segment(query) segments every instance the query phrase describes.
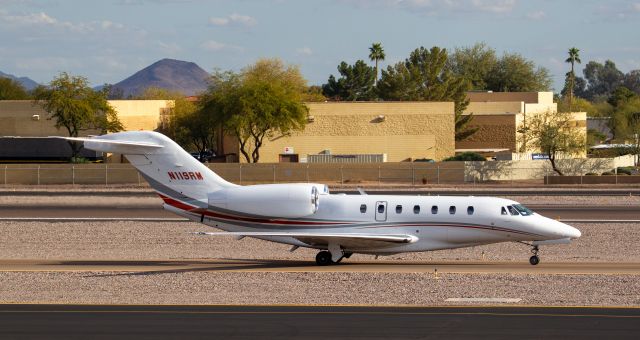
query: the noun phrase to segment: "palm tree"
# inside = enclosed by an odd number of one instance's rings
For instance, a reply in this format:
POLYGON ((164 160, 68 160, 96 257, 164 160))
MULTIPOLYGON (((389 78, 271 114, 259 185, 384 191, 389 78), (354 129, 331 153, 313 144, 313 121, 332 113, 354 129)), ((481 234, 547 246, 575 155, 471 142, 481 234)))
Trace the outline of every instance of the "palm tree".
POLYGON ((570 79, 569 90, 569 111, 572 112, 572 105, 573 95, 575 82, 574 63, 581 63, 579 55, 580 50, 575 47, 573 47, 568 50, 569 57, 564 61, 571 64, 571 70, 569 75, 570 79))
POLYGON ((374 86, 378 85, 377 84, 378 70, 378 61, 383 60, 381 61, 385 60, 385 55, 384 50, 381 44, 382 43, 373 43, 371 47, 369 48, 370 52, 369 57, 371 61, 375 61, 375 71, 374 86))

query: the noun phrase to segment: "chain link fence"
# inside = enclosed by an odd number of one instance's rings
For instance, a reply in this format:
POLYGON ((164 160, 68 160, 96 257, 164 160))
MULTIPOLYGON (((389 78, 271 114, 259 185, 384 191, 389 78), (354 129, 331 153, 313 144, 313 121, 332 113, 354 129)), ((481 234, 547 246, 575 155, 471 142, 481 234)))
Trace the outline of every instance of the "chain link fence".
MULTIPOLYGON (((461 183, 465 182, 465 171, 464 164, 443 167, 439 166, 422 167, 393 164, 377 165, 297 164, 212 164, 208 167, 228 181, 239 184, 281 183, 294 182, 317 182, 335 184, 392 184, 415 185, 461 183)), ((125 185, 145 185, 146 182, 136 169, 126 164, 86 164, 81 165, 59 164, 13 164, 9 165, 0 165, 0 184, 9 185, 125 185)))
MULTIPOLYGON (((297 163, 257 164, 217 163, 208 164, 209 168, 228 181, 239 184, 281 183, 294 182, 315 182, 332 184, 375 185, 393 184, 406 185, 421 185, 502 182, 545 179, 556 175, 546 161, 501 161, 497 162, 455 162, 433 163, 381 163, 373 164, 297 163)), ((146 185, 144 178, 129 164, 9 164, 0 166, 0 185, 106 185, 146 185)), ((620 165, 610 160, 605 161, 571 162, 571 167, 565 166, 566 174, 577 176, 576 183, 593 183, 593 176, 585 180, 584 175, 594 171, 600 173, 613 169, 620 165)), ((546 183, 556 183, 552 180, 546 179, 546 183)), ((613 177, 610 181, 620 182, 613 177)))

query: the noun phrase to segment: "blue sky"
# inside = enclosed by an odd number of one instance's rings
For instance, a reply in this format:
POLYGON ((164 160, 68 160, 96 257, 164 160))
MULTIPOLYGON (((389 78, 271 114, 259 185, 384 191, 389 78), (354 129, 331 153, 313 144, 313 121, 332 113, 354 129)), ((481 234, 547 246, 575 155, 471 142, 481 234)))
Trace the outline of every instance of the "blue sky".
POLYGON ((482 40, 499 52, 517 52, 551 70, 557 91, 561 87, 567 67, 564 61, 567 49, 573 46, 580 48, 582 61, 612 59, 623 72, 640 68, 640 0, 314 0, 107 0, 93 1, 61 0, 0 0, 0 71, 46 83, 61 71, 87 76, 92 84, 115 83, 159 59, 172 58, 195 62, 209 72, 215 68, 238 70, 261 57, 278 57, 289 63, 298 64, 310 84, 323 84, 342 59, 352 64, 357 59, 367 60, 369 46, 375 41, 383 44, 387 57, 382 66, 402 60, 416 47, 437 45, 448 48, 471 45, 482 40))

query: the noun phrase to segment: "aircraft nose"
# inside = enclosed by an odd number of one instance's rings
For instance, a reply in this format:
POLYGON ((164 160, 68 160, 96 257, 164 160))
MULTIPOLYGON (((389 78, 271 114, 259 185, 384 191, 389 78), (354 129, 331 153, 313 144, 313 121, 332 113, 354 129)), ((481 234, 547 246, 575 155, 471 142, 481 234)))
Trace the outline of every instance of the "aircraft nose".
POLYGON ((580 237, 581 237, 581 231, 576 228, 565 224, 563 230, 563 234, 566 235, 564 236, 572 239, 576 239, 580 237))

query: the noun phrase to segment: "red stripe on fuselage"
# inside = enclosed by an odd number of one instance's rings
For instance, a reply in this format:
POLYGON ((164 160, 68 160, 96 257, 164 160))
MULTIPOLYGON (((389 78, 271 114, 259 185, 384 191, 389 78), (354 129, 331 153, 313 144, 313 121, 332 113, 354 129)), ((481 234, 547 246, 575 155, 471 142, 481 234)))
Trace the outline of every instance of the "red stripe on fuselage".
MULTIPOLYGON (((261 224, 273 224, 296 225, 336 225, 351 224, 354 222, 325 222, 303 221, 273 219, 264 219, 240 216, 220 213, 208 210, 197 214, 214 217, 235 221, 249 222, 261 224)), ((165 203, 188 212, 198 207, 189 205, 166 196, 159 194, 165 203)))

